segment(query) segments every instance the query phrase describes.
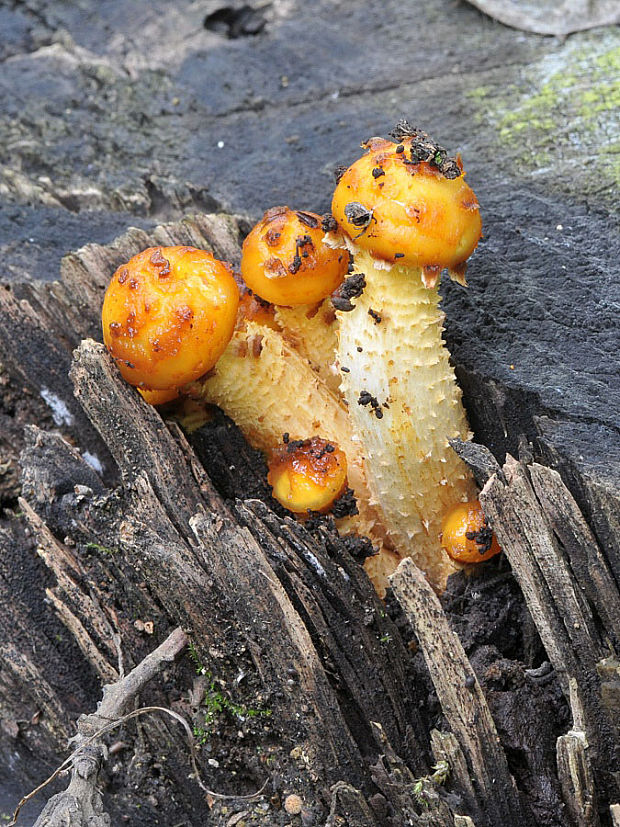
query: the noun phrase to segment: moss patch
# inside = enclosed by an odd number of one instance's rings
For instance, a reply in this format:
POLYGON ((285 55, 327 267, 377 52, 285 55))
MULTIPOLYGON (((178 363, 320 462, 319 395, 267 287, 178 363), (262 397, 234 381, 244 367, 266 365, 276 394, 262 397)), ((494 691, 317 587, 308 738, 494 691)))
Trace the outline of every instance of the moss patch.
POLYGON ((620 39, 612 30, 602 33, 586 33, 572 37, 554 52, 522 71, 516 83, 504 88, 490 85, 477 87, 466 93, 476 111, 477 122, 483 121, 492 128, 507 160, 529 171, 542 172, 553 167, 567 178, 568 190, 578 187, 585 191, 593 188, 592 171, 596 173, 596 189, 617 187, 620 183, 620 161, 617 138, 620 127, 620 39))

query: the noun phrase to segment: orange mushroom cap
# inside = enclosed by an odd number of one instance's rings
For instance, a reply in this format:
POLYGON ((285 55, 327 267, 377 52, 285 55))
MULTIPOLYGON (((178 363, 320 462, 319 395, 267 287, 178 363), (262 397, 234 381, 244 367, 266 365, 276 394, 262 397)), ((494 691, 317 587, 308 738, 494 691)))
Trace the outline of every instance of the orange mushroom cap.
POLYGON ((332 443, 316 436, 302 441, 292 441, 279 447, 272 455, 269 461, 268 483, 272 486, 274 498, 287 509, 303 515, 309 511, 328 511, 338 497, 346 490, 347 478, 347 464, 344 452, 332 443))
POLYGON ((328 248, 323 242, 324 233, 321 224, 321 217, 311 212, 294 211, 286 207, 274 207, 266 212, 244 241, 241 268, 242 277, 250 289, 263 299, 277 305, 293 306, 317 303, 329 295, 342 283, 348 269, 349 257, 345 250, 328 248))
POLYGON ((447 553, 453 560, 463 563, 477 563, 488 559, 499 553, 501 549, 494 534, 489 526, 479 500, 469 502, 459 503, 450 510, 444 519, 442 527, 441 544, 447 553))
POLYGON ((177 388, 173 388, 166 390, 151 390, 140 388, 138 388, 138 391, 146 403, 155 406, 162 405, 180 397, 180 393, 177 388))
POLYGON ((403 138, 398 144, 381 138, 372 138, 364 144, 368 152, 349 167, 340 178, 333 197, 332 210, 334 218, 359 247, 388 262, 422 267, 459 268, 476 247, 481 234, 481 220, 478 202, 472 190, 465 182, 460 160, 449 159, 445 150, 437 146, 423 132, 403 138))
POLYGON ((126 264, 119 267, 106 291, 102 311, 103 336, 106 347, 116 361, 123 376, 130 384, 153 390, 165 390, 179 387, 198 378, 212 368, 225 349, 233 333, 239 301, 239 292, 230 267, 214 258, 210 253, 190 247, 151 247, 135 256, 126 264))

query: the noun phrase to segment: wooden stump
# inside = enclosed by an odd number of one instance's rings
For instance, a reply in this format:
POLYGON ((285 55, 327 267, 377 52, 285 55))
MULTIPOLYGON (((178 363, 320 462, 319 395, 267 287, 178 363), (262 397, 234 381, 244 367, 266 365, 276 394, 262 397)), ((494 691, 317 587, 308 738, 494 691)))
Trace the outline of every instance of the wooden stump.
MULTIPOLYGON (((0 353, 13 388, 20 382, 35 399, 42 395, 56 417, 55 427, 36 427, 37 404, 23 444, 21 513, 0 534, 6 561, 18 551, 29 560, 25 568, 4 565, 0 582, 0 623, 13 639, 2 647, 4 659, 0 697, 7 723, 2 752, 20 736, 25 780, 33 780, 63 752, 77 713, 93 711, 103 685, 116 685, 178 626, 188 638, 192 656, 170 665, 140 693, 146 703, 167 706, 191 721, 201 747, 198 767, 209 788, 230 798, 203 793, 191 773, 188 750, 175 721, 152 717, 122 727, 99 774, 113 823, 238 823, 289 824, 296 812, 302 825, 426 825, 491 827, 543 823, 520 781, 505 722, 493 722, 492 668, 474 670, 439 601, 410 561, 393 576, 394 602, 389 609, 379 601, 351 549, 326 520, 309 530, 272 508, 261 477, 261 461, 226 423, 189 439, 123 383, 98 337, 101 296, 111 272, 139 249, 154 244, 192 244, 229 259, 238 257, 240 229, 233 217, 199 215, 146 233, 133 229, 108 247, 91 245, 64 259, 61 283, 24 286, 21 300, 8 290, 0 291, 0 353), (237 439, 234 472, 222 460, 227 439, 237 439), (224 500, 209 475, 219 476, 230 496, 224 500), (36 721, 25 722, 25 709, 39 709, 36 721), (54 634, 67 640, 60 652, 53 644, 54 634)), ((557 774, 551 774, 549 799, 569 825, 596 824, 618 800, 618 589, 612 548, 600 546, 558 473, 538 463, 508 459, 502 470, 483 447, 460 449, 485 484, 482 497, 538 629, 552 667, 531 680, 558 680, 571 706, 574 726, 557 741, 557 774)), ((531 774, 541 767, 526 748, 520 758, 531 774)), ((531 679, 516 664, 523 686, 531 679)))

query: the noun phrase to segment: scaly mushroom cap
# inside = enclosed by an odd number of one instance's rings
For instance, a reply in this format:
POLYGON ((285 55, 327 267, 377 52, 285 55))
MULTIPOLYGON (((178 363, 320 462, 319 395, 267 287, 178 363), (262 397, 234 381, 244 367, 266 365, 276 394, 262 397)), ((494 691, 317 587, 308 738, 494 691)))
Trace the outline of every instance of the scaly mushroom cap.
POLYGON ((250 289, 263 299, 276 305, 293 306, 317 303, 333 292, 343 280, 348 268, 349 260, 347 252, 342 249, 331 249, 324 244, 320 216, 310 212, 294 211, 286 207, 274 207, 266 212, 244 241, 241 268, 243 279, 250 289))
POLYGON ((475 500, 470 502, 460 503, 453 507, 445 517, 442 526, 441 545, 452 559, 461 563, 478 563, 488 559, 499 553, 501 549, 493 532, 489 526, 479 501, 475 500))
POLYGON ((179 387, 198 378, 212 368, 225 349, 233 333, 239 299, 239 292, 230 267, 214 258, 210 253, 190 247, 151 247, 134 257, 116 271, 106 292, 102 310, 103 339, 106 347, 116 361, 123 376, 130 384, 153 390, 166 390, 179 387))
POLYGON ((481 234, 481 221, 478 202, 471 188, 466 184, 459 161, 448 159, 445 150, 434 146, 426 135, 423 142, 411 136, 403 139, 399 144, 380 138, 373 138, 364 144, 368 152, 347 169, 339 180, 333 199, 332 214, 342 228, 359 247, 388 262, 421 267, 458 269, 476 247, 481 234))
POLYGON ((327 511, 338 497, 346 490, 347 476, 347 464, 344 452, 333 444, 319 437, 300 441, 293 441, 278 448, 273 452, 269 462, 268 482, 272 486, 274 498, 290 511, 304 515, 307 511, 327 511))

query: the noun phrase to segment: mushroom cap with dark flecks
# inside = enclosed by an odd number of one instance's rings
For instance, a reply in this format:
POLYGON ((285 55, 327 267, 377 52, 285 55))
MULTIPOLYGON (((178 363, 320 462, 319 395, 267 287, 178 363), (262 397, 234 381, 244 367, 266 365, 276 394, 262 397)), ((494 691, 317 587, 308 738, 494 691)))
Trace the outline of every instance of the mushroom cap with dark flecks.
POLYGON ((500 547, 496 538, 486 519, 479 501, 475 500, 470 502, 458 503, 445 515, 442 526, 441 545, 451 558, 460 563, 480 563, 501 552, 500 547))
POLYGON ((475 248, 481 235, 481 218, 477 199, 465 180, 459 159, 449 159, 446 151, 429 141, 410 136, 404 138, 397 144, 381 138, 373 138, 364 144, 368 151, 348 168, 340 178, 333 197, 332 212, 341 227, 359 247, 388 262, 430 268, 459 270, 475 248))
POLYGON ((347 476, 347 465, 345 453, 334 444, 316 436, 311 439, 287 442, 272 452, 269 462, 268 482, 272 487, 274 497, 287 509, 296 513, 304 514, 310 511, 327 511, 341 494, 346 490, 347 476))
POLYGON ((346 275, 349 263, 348 253, 342 249, 332 249, 323 243, 322 217, 307 211, 292 210, 287 207, 274 207, 266 212, 244 241, 241 270, 244 281, 252 291, 263 299, 276 305, 295 306, 317 303, 332 293, 340 284, 346 275))
POLYGON ((106 291, 102 311, 103 340, 127 382, 144 389, 161 391, 180 387, 198 378, 212 368, 225 349, 233 333, 239 301, 239 291, 230 267, 214 258, 210 253, 186 246, 150 248, 138 254, 116 271, 106 291))

